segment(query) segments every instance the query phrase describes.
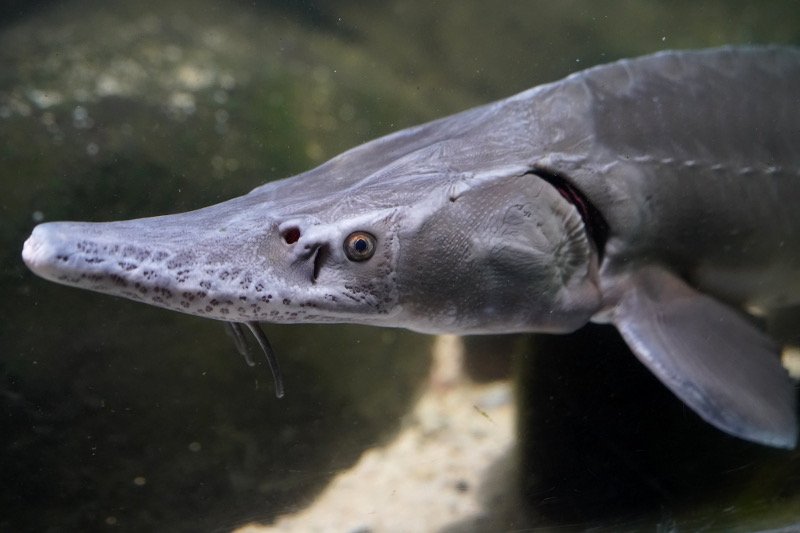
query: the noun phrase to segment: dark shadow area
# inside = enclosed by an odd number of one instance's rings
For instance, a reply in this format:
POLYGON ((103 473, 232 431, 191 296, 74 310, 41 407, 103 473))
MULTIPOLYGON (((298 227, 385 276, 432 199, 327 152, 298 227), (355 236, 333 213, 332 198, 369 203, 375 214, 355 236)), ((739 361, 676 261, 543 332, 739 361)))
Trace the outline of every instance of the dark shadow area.
MULTIPOLYGON (((613 327, 590 325, 569 336, 527 336, 527 350, 516 348, 519 443, 488 468, 478 489, 482 512, 445 529, 443 533, 539 529, 546 531, 632 531, 716 529, 762 530, 796 526, 795 498, 800 486, 800 452, 771 449, 733 438, 708 425, 683 405, 634 357, 613 327)), ((477 347, 503 346, 502 337, 475 337, 477 347)), ((525 345, 525 340, 508 337, 505 342, 525 345)))
POLYGON ((514 335, 488 335, 486 336, 471 336, 463 338, 465 354, 464 369, 468 377, 476 383, 486 383, 497 380, 507 379, 511 376, 514 356, 524 348, 528 336, 514 335))
POLYGON ((220 8, 234 10, 238 12, 252 12, 254 16, 264 17, 272 19, 277 18, 292 21, 316 32, 328 34, 337 39, 352 42, 357 41, 362 32, 347 19, 341 16, 342 9, 357 8, 358 0, 335 0, 331 1, 307 0, 220 0, 220 8))
POLYGON ((271 374, 260 357, 253 369, 244 363, 220 325, 99 297, 87 298, 88 306, 77 303, 60 287, 35 293, 45 301, 56 301, 78 315, 60 320, 50 312, 41 312, 41 320, 61 323, 59 329, 39 328, 16 332, 28 345, 15 341, 8 331, 0 331, 0 343, 18 357, 4 357, 0 364, 4 376, 0 388, 0 469, 3 473, 0 496, 0 531, 88 531, 112 525, 126 530, 197 531, 236 526, 250 520, 269 522, 278 514, 302 507, 337 472, 356 462, 362 450, 387 440, 396 431, 426 374, 427 353, 415 351, 422 339, 403 332, 389 338, 376 329, 320 327, 267 327, 282 363, 287 391, 282 401, 274 398, 271 374), (344 330, 357 342, 338 341, 344 330), (77 336, 82 321, 89 331, 77 336))
POLYGON ((677 399, 632 355, 614 327, 590 325, 571 335, 537 337, 529 355, 522 360, 519 377, 520 447, 524 497, 533 515, 546 517, 552 524, 591 523, 613 524, 646 515, 670 520, 686 509, 718 504, 717 511, 735 502, 745 490, 751 498, 774 498, 776 493, 795 494, 800 486, 797 452, 776 450, 736 439, 708 425, 677 399), (777 467, 785 469, 778 480, 767 474, 777 467))
POLYGON ((58 2, 58 0, 4 0, 0 5, 0 29, 4 26, 12 23, 20 19, 38 12, 52 4, 58 2))

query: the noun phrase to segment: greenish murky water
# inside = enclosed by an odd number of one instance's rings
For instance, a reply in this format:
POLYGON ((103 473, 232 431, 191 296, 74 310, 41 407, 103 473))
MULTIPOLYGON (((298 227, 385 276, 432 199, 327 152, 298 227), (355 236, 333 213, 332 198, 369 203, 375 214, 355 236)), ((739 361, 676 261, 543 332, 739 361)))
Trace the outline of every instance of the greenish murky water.
MULTIPOLYGON (((697 48, 732 43, 800 43, 800 6, 795 2, 459 2, 418 2, 171 0, 134 2, 89 0, 11 1, 0 8, 0 221, 0 531, 142 530, 177 531, 222 530, 300 508, 364 450, 395 432, 427 373, 430 338, 402 331, 333 326, 267 327, 286 373, 287 398, 276 402, 267 368, 245 366, 220 324, 47 283, 27 272, 20 258, 22 243, 36 222, 52 220, 114 220, 189 210, 242 194, 264 182, 293 175, 370 138, 511 94, 598 63, 668 48, 697 48)), ((681 408, 610 339, 602 347, 609 363, 596 368, 575 363, 590 349, 577 337, 546 341, 522 363, 524 482, 532 525, 536 527, 685 530, 704 528, 752 530, 800 523, 800 455, 749 446, 682 419, 681 408), (575 355, 556 361, 538 356, 547 350, 575 355), (548 404, 550 410, 528 412, 524 406, 548 404)))

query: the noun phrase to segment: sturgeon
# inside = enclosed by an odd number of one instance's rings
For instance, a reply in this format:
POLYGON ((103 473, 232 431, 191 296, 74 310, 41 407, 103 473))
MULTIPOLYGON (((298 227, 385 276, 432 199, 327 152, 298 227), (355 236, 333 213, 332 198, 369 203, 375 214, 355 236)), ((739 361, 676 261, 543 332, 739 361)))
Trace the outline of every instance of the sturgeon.
POLYGON ((380 138, 348 151, 305 173, 258 187, 246 195, 188 213, 108 223, 55 222, 36 225, 21 255, 29 268, 43 278, 232 324, 241 352, 243 325, 253 332, 279 374, 268 343, 257 323, 354 323, 405 328, 426 333, 479 334, 521 332, 568 333, 591 321, 614 324, 641 362, 703 419, 731 435, 770 446, 793 448, 797 441, 796 394, 793 382, 779 361, 780 347, 748 313, 773 314, 800 304, 800 49, 774 47, 727 47, 700 51, 669 51, 595 67, 502 100, 380 138))

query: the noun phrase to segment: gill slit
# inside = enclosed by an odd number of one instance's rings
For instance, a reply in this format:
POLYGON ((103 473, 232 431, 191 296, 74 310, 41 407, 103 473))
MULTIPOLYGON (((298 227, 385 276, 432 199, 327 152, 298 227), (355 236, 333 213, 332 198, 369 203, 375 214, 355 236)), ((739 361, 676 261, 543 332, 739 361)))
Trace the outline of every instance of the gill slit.
POLYGON ((593 243, 597 251, 599 261, 602 261, 605 247, 610 231, 609 225, 600 211, 586 196, 580 189, 576 187, 560 174, 538 167, 527 173, 537 176, 551 185, 560 193, 562 197, 574 206, 580 215, 589 240, 593 243))

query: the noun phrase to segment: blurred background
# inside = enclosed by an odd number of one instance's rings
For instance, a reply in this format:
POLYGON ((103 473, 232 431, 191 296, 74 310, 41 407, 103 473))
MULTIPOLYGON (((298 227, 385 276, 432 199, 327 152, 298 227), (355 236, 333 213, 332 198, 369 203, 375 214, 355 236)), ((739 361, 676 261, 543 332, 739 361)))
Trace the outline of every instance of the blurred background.
MULTIPOLYGON (((4 0, 0 8, 0 334, 0 531, 147 530, 172 531, 225 530, 250 521, 267 522, 306 505, 336 473, 353 464, 364 450, 391 438, 422 389, 428 371, 431 338, 403 331, 334 326, 266 326, 286 373, 287 397, 275 401, 267 368, 247 368, 218 323, 50 284, 31 275, 19 259, 23 241, 37 222, 55 220, 114 220, 184 211, 238 196, 265 182, 302 172, 353 146, 383 134, 510 95, 592 65, 666 49, 761 43, 800 44, 800 5, 795 1, 591 1, 537 2, 300 0, 4 0)), ((738 449, 733 465, 769 465, 743 480, 737 505, 790 521, 799 517, 800 456, 738 449)), ((601 502, 615 501, 613 512, 585 515, 580 499, 539 524, 561 525, 599 518, 609 525, 633 512, 625 499, 636 490, 611 492, 601 502)), ((647 460, 680 473, 691 486, 695 463, 676 464, 655 453, 647 460)), ((710 517, 725 509, 680 501, 680 506, 710 517)), ((675 499, 675 493, 657 489, 650 512, 675 499)), ((562 367, 556 386, 570 395, 577 387, 562 367)), ((539 451, 557 479, 564 460, 539 451)), ((659 386, 634 372, 643 393, 659 386)), ((648 442, 677 438, 653 429, 648 442)), ((594 476, 596 486, 605 486, 610 468, 594 476)), ((488 341, 507 355, 509 340, 488 341)), ((714 457, 723 439, 702 448, 714 457)), ((681 435, 683 449, 692 449, 691 436, 681 435)), ((604 349, 623 351, 611 339, 604 349)), ((593 349, 569 344, 578 354, 593 349)), ((569 405, 587 405, 585 396, 569 405)), ((594 486, 584 478, 581 490, 594 486)))

